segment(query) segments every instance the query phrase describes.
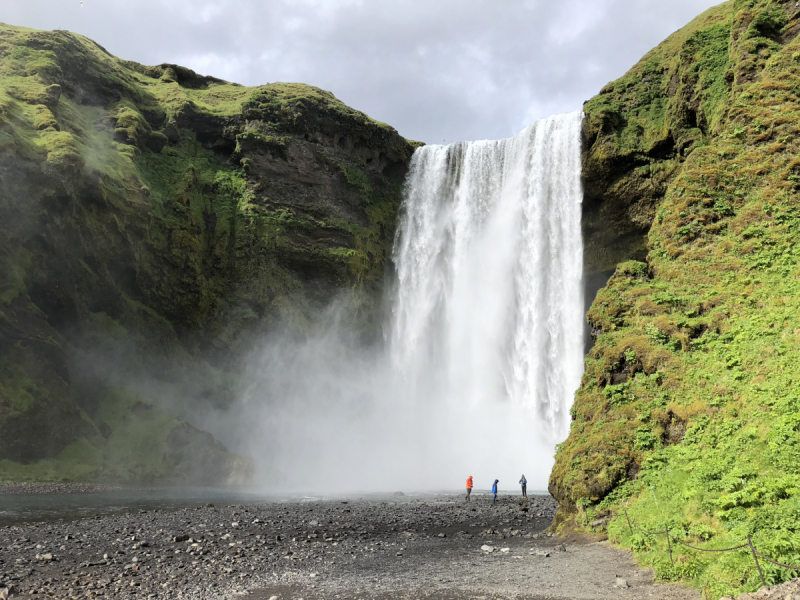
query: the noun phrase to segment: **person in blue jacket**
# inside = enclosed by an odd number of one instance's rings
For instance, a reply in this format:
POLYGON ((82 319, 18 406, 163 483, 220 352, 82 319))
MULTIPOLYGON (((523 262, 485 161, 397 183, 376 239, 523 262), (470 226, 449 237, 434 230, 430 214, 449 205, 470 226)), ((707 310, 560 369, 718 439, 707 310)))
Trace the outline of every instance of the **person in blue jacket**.
POLYGON ((519 483, 521 485, 522 493, 523 498, 527 498, 527 480, 524 475, 523 473, 519 483))
POLYGON ((495 479, 492 487, 493 499, 493 503, 496 503, 497 499, 498 487, 499 480, 495 479))

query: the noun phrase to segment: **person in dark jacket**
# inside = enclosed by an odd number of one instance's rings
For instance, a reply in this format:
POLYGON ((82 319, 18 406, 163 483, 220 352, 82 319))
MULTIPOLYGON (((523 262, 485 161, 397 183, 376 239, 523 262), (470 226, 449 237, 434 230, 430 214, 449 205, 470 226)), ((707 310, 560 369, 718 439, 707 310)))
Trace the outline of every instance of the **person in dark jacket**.
POLYGON ((526 494, 527 484, 527 480, 524 475, 523 473, 522 475, 519 484, 521 485, 522 493, 523 498, 527 498, 527 492, 526 494))
POLYGON ((498 487, 499 480, 495 479, 492 487, 493 499, 493 503, 496 503, 497 499, 498 487))

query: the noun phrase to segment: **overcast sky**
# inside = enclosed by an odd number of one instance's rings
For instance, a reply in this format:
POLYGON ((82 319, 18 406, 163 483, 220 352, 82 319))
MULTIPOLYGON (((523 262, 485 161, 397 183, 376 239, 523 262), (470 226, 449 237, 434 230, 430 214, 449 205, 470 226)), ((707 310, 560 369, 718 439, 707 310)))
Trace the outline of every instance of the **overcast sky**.
POLYGON ((66 29, 89 36, 117 56, 147 64, 174 62, 201 72, 248 85, 280 81, 304 82, 329 90, 350 105, 394 126, 406 137, 432 143, 511 136, 537 118, 577 109, 607 82, 623 75, 645 52, 719 0, 83 0, 32 0, 0 0, 0 21, 40 29, 66 29))

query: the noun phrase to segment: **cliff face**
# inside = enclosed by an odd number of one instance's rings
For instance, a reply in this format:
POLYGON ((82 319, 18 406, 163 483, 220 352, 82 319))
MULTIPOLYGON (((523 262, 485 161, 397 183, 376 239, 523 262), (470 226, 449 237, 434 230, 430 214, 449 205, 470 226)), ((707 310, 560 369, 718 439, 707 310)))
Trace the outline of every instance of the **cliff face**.
MULTIPOLYGON (((561 504, 561 522, 574 518, 585 527, 606 515, 608 537, 632 549, 664 579, 690 579, 713 597, 761 585, 752 557, 742 554, 699 554, 677 549, 672 563, 664 540, 629 532, 625 518, 610 517, 625 505, 632 519, 647 531, 665 529, 692 544, 712 548, 738 545, 750 535, 761 552, 779 561, 796 564, 800 545, 795 533, 800 530, 800 426, 796 386, 800 327, 798 154, 800 69, 799 5, 794 1, 734 0, 712 9, 649 53, 628 75, 610 85, 586 105, 586 118, 587 272, 616 269, 587 315, 596 338, 575 403, 570 437, 558 449, 549 488, 561 504), (596 231, 613 222, 611 233, 596 231)), ((788 578, 791 572, 768 566, 765 575, 772 582, 788 578)))
POLYGON ((686 157, 715 130, 726 102, 732 74, 728 72, 728 54, 730 5, 723 4, 703 14, 650 52, 622 78, 605 86, 597 96, 585 104, 584 143, 586 149, 583 155, 585 270, 588 274, 613 271, 619 263, 632 259, 644 260, 648 252, 647 236, 659 205, 665 196, 669 184, 681 169, 686 157))
POLYGON ((322 309, 339 294, 348 294, 350 325, 367 339, 376 333, 386 254, 390 249, 404 174, 414 147, 393 129, 345 106, 328 92, 298 84, 273 84, 248 89, 171 65, 148 67, 117 59, 89 40, 66 32, 40 32, 0 24, 0 430, 0 477, 108 477, 126 479, 192 478, 202 467, 215 481, 251 467, 204 434, 160 409, 160 396, 179 388, 205 402, 222 406, 236 390, 237 362, 256 340, 279 328, 300 336, 312 331, 322 309), (124 382, 144 371, 152 377, 149 394, 134 391, 124 382))

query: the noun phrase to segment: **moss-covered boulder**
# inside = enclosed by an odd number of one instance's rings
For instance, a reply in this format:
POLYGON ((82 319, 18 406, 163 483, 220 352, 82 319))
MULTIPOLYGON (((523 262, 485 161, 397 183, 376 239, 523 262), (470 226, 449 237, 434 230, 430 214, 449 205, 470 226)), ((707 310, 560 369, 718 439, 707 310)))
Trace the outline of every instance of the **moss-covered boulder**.
POLYGON ((279 328, 300 336, 313 332, 321 310, 339 294, 350 298, 349 324, 367 340, 377 335, 384 273, 405 171, 414 147, 390 127, 342 104, 330 93, 305 85, 276 83, 250 89, 169 64, 151 67, 117 59, 89 39, 63 31, 43 32, 0 24, 0 432, 0 477, 103 477, 125 480, 197 479, 199 464, 215 465, 202 476, 224 481, 252 468, 188 424, 194 410, 224 407, 236 393, 240 360, 256 341, 279 328))

